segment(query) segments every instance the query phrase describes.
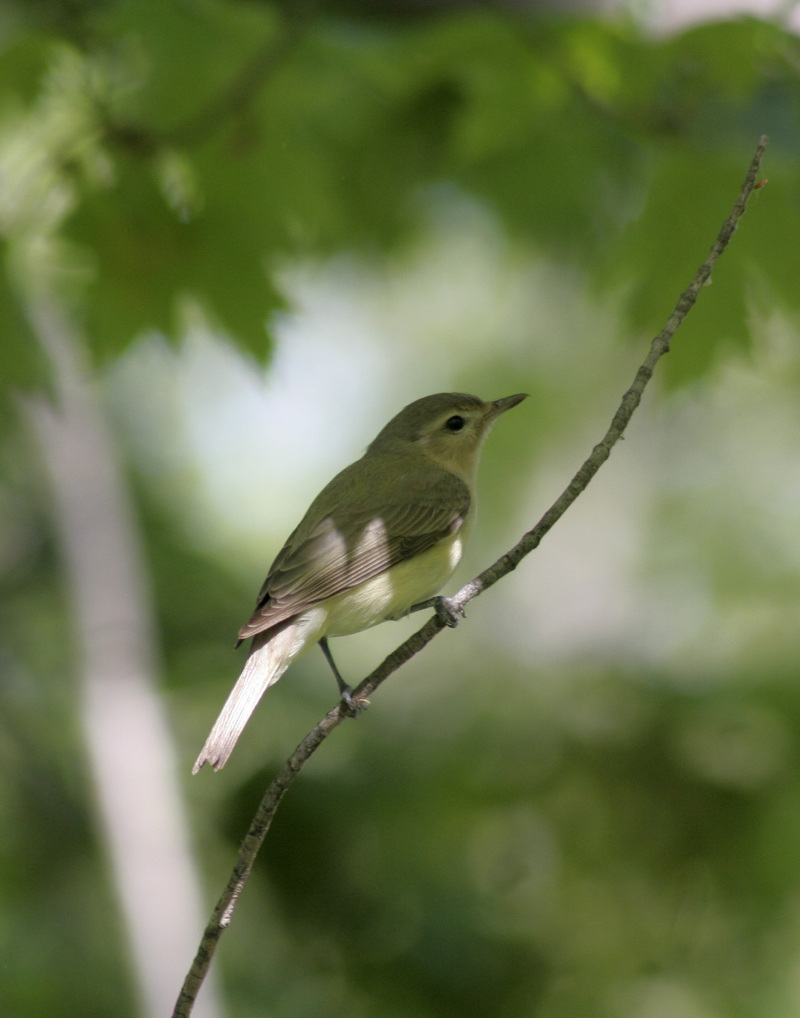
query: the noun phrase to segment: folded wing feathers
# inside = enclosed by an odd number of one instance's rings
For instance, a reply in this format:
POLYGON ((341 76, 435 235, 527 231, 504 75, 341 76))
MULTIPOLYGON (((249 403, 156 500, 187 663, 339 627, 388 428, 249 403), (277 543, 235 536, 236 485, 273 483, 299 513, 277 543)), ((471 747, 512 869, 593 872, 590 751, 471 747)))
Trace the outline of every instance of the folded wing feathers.
POLYGON ((359 520, 324 517, 304 539, 291 547, 301 528, 297 529, 277 557, 262 589, 259 607, 239 632, 240 641, 265 631, 309 606, 358 585, 398 563, 422 553, 450 534, 461 524, 469 506, 469 492, 465 484, 451 475, 461 488, 455 509, 453 499, 433 499, 393 507, 382 515, 359 520), (354 534, 348 542, 342 535, 342 530, 354 534))

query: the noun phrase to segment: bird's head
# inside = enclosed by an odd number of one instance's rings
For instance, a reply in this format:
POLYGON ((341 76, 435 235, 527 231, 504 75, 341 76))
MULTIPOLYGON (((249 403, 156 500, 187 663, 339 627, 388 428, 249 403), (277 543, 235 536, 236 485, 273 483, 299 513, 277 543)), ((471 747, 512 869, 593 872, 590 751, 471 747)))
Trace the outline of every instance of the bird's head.
POLYGON ((369 446, 368 453, 399 446, 412 446, 439 465, 469 481, 474 477, 481 445, 492 424, 505 411, 519 404, 528 395, 524 393, 486 402, 473 395, 462 393, 439 393, 416 400, 399 412, 382 430, 369 446))

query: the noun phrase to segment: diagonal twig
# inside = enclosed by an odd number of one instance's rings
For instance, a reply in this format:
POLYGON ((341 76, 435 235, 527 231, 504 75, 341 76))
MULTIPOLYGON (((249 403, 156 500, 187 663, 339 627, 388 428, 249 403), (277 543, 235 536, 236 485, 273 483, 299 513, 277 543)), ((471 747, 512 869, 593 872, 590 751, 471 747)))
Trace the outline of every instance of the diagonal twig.
MULTIPOLYGON (((714 264, 730 242, 754 188, 768 137, 761 136, 740 193, 704 261, 683 293, 661 332, 653 339, 647 356, 637 371, 633 382, 623 396, 606 433, 593 449, 562 493, 531 530, 512 548, 478 576, 469 582, 450 600, 461 608, 510 572, 532 551, 582 492, 609 456, 612 448, 621 437, 639 403, 659 359, 669 350, 672 337, 694 304, 700 291, 710 277, 714 264)), ((172 1018, 189 1018, 198 991, 208 970, 221 935, 230 923, 232 913, 282 797, 305 763, 324 740, 348 716, 341 704, 337 704, 306 736, 281 768, 267 789, 241 846, 234 869, 205 929, 199 948, 179 995, 172 1018)), ((365 700, 391 674, 428 644, 445 626, 435 614, 380 664, 353 692, 354 699, 365 700)))

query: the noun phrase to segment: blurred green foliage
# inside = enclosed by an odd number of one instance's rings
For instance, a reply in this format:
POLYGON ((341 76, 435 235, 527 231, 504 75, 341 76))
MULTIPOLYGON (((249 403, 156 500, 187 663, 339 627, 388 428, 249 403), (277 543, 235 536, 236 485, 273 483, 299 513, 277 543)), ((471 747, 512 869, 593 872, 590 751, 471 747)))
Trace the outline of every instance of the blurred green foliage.
MULTIPOLYGON (((180 332, 175 316, 185 296, 195 295, 243 347, 262 357, 266 351, 265 318, 280 299, 268 271, 284 259, 346 248, 382 249, 407 235, 420 190, 441 179, 455 182, 496 209, 509 233, 578 263, 604 287, 629 287, 632 325, 652 331, 687 276, 674 251, 695 252, 698 262, 727 208, 728 194, 760 132, 770 133, 771 199, 759 220, 757 241, 749 251, 733 250, 720 277, 721 301, 702 304, 691 328, 741 345, 746 341, 747 291, 752 261, 771 282, 770 299, 796 306, 797 246, 785 243, 796 215, 797 38, 773 25, 751 19, 697 28, 675 39, 647 40, 629 24, 554 17, 531 19, 472 10, 424 19, 357 24, 319 11, 207 0, 202 3, 107 3, 84 7, 79 44, 19 25, 5 40, 0 98, 4 109, 39 119, 57 103, 62 117, 39 137, 50 174, 58 174, 71 197, 58 222, 44 224, 76 243, 88 262, 83 304, 94 349, 104 358, 120 350, 144 327, 180 332)), ((713 340, 671 369, 686 377, 703 370, 717 347, 713 340)), ((12 248, 21 228, 9 215, 6 235, 12 248)), ((21 372, 30 368, 19 349, 12 363, 21 372)))
MULTIPOLYGON (((681 351, 664 366, 673 383, 696 381, 749 340, 753 313, 797 315, 799 294, 798 38, 774 24, 743 18, 653 40, 629 22, 465 10, 407 19, 381 14, 380 5, 235 3, 224 0, 42 3, 8 3, 0 46, 0 227, 6 271, 0 274, 0 357, 4 421, 13 420, 9 395, 46 385, 46 373, 19 299, 35 273, 48 273, 80 315, 96 363, 110 362, 146 328, 182 335, 182 311, 197 301, 250 357, 269 359, 268 319, 283 300, 275 269, 294 259, 349 249, 384 259, 415 234, 421 195, 448 181, 491 206, 512 240, 574 268, 599 291, 623 293, 629 337, 658 329, 726 215, 759 134, 770 134, 768 188, 745 219, 747 240, 733 245, 681 334, 681 351)), ((232 1014, 294 1018, 307 1015, 748 1018, 795 1013, 798 912, 800 698, 791 669, 731 675, 725 685, 631 674, 625 665, 589 680, 568 673, 557 697, 534 662, 478 660, 463 680, 471 702, 398 721, 376 707, 365 721, 335 734, 350 747, 319 771, 309 767, 283 807, 220 960, 232 1014)), ((121 1014, 133 1008, 124 947, 81 760, 78 728, 63 730, 74 698, 66 676, 71 637, 61 604, 61 580, 29 446, 13 425, 2 436, 0 619, 0 889, 0 1012, 13 1017, 121 1014)), ((166 691, 198 730, 221 696, 209 677, 235 668, 227 645, 249 596, 220 564, 197 556, 142 492, 140 500, 166 661, 166 691)), ((271 767, 229 794, 206 784, 191 789, 215 889, 271 767)), ((314 720, 301 688, 290 717, 314 720)))

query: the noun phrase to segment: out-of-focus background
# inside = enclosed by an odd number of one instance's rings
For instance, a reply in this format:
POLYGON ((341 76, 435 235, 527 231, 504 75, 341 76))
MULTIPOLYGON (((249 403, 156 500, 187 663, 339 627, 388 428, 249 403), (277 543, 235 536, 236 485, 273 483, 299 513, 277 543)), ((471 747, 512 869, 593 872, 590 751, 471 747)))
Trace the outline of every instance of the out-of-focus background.
MULTIPOLYGON (((771 135, 762 187, 608 465, 535 554, 382 688, 364 718, 341 727, 309 764, 282 807, 194 1013, 202 1017, 470 1016, 558 1018, 790 1018, 800 1013, 800 57, 794 5, 603 4, 243 0, 6 0, 0 15, 0 892, 0 1013, 11 1018, 167 1015, 264 784, 301 737, 336 700, 321 654, 311 651, 264 700, 224 772, 190 777, 190 767, 243 661, 231 647, 272 558, 316 491, 412 398, 450 388, 493 398, 524 390, 532 397, 498 424, 483 452, 480 523, 453 589, 502 554, 548 507, 604 430, 624 388, 729 210, 761 132, 771 135)), ((335 643, 340 668, 356 683, 422 620, 415 618, 335 643)))

